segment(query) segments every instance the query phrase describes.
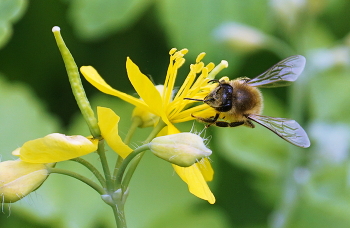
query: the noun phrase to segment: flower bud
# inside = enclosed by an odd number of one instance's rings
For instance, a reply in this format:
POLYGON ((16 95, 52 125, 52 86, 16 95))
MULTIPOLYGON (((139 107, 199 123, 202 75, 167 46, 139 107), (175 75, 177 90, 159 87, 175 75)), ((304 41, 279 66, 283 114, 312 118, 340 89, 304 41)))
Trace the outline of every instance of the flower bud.
POLYGON ((0 203, 12 203, 17 201, 21 199, 30 193, 34 191, 45 181, 48 176, 48 172, 46 164, 36 164, 24 162, 20 160, 13 161, 8 161, 0 162, 0 203))
POLYGON ((236 51, 249 52, 257 50, 265 46, 268 39, 266 35, 257 29, 240 23, 231 22, 229 23, 225 23, 218 27, 214 32, 214 37, 220 42, 225 43, 231 47, 236 51))
POLYGON ((211 155, 212 151, 206 147, 201 137, 195 134, 191 133, 179 133, 175 134, 157 137, 151 141, 149 145, 152 152, 157 156, 176 165, 183 167, 187 167, 202 159, 211 155))
POLYGON ((136 117, 140 118, 141 122, 142 123, 138 126, 141 128, 150 127, 155 125, 159 120, 159 116, 157 116, 154 114, 150 112, 146 111, 143 109, 139 107, 135 107, 132 113, 132 116, 133 118, 136 117))

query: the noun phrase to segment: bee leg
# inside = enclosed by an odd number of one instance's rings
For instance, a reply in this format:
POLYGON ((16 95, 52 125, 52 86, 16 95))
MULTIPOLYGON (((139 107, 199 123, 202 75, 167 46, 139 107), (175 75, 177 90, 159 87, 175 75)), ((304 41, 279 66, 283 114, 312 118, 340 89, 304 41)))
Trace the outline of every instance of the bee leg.
POLYGON ((229 127, 236 127, 244 124, 246 122, 243 121, 239 121, 241 122, 233 122, 229 123, 229 127))
POLYGON ((195 116, 192 114, 190 115, 200 121, 207 123, 209 123, 209 124, 205 126, 208 127, 213 124, 216 123, 216 122, 219 117, 219 113, 217 113, 214 117, 210 118, 206 118, 195 116))
POLYGON ((255 128, 255 126, 251 120, 246 120, 244 123, 244 125, 251 128, 255 128))
POLYGON ((236 122, 230 122, 232 123, 222 121, 219 121, 215 122, 215 125, 219 127, 236 127, 244 124, 245 123, 244 121, 236 122))

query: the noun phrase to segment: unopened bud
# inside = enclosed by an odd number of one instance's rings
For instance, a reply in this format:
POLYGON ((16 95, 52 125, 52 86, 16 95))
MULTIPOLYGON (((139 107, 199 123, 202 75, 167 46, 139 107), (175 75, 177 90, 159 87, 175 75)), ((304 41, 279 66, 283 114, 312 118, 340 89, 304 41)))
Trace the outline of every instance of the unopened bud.
POLYGON ((178 166, 187 167, 202 159, 202 158, 210 156, 212 152, 211 150, 207 148, 203 141, 203 138, 195 134, 191 133, 179 133, 177 134, 167 135, 165 136, 157 137, 150 142, 150 150, 157 156, 178 166))
POLYGON ((17 201, 21 199, 30 193, 34 191, 45 181, 48 176, 48 172, 46 164, 36 164, 24 162, 20 160, 13 161, 5 161, 0 163, 0 203, 12 203, 17 201))
POLYGON ((157 116, 154 114, 139 107, 135 107, 132 113, 132 114, 133 119, 135 117, 140 118, 140 122, 141 122, 139 126, 141 128, 150 127, 155 125, 159 120, 159 116, 157 116))

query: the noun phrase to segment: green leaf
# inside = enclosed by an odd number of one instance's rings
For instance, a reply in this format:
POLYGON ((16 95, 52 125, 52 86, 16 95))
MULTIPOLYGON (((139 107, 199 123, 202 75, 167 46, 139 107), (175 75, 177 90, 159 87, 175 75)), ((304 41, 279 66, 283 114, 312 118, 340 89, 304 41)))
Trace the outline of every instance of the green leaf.
POLYGON ((42 137, 48 134, 59 131, 58 122, 55 118, 48 114, 47 112, 34 95, 26 86, 18 83, 11 83, 7 82, 0 76, 0 94, 1 98, 0 103, 0 127, 1 146, 0 153, 2 157, 2 160, 7 160, 15 158, 11 153, 14 150, 22 145, 26 141, 42 137))
POLYGON ((0 1, 0 48, 2 48, 9 40, 12 34, 12 24, 18 20, 24 13, 27 7, 27 1, 25 0, 7 0, 3 1, 0 1))
POLYGON ((106 0, 102 1, 80 0, 72 1, 69 14, 71 21, 75 27, 75 29, 81 38, 91 40, 101 39, 126 27, 131 25, 153 1, 147 0, 130 0, 126 1, 122 0, 106 0))

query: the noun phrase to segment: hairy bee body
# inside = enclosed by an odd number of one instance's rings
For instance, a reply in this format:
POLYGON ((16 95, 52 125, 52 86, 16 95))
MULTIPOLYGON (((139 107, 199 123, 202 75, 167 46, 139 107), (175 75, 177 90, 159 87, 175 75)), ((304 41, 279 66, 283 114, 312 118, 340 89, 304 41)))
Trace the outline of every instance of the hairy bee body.
POLYGON ((250 114, 258 114, 258 115, 262 113, 263 105, 263 98, 261 93, 259 89, 255 87, 250 86, 245 82, 248 80, 237 79, 228 82, 232 87, 234 91, 232 95, 232 108, 228 111, 228 115, 234 118, 238 121, 247 120, 246 116, 250 114))
MULTIPOLYGON (((217 81, 220 84, 204 98, 204 102, 216 110, 219 115, 217 118, 223 119, 229 123, 237 123, 233 125, 238 125, 238 123, 244 124, 246 126, 250 127, 254 127, 253 123, 246 117, 250 114, 254 114, 258 115, 262 113, 263 105, 263 98, 261 93, 259 89, 251 86, 246 82, 250 79, 245 77, 229 81, 223 81, 225 80, 217 81)), ((217 121, 214 123, 218 126, 224 127, 226 124, 222 121, 217 121)), ((208 122, 205 119, 204 122, 208 122)), ((228 123, 227 126, 231 126, 228 123)))
POLYGON ((295 55, 287 58, 279 62, 263 73, 252 79, 246 77, 230 80, 226 77, 220 80, 210 80, 209 83, 217 83, 216 87, 203 99, 184 98, 188 100, 201 101, 207 104, 216 111, 215 116, 205 117, 191 115, 201 122, 207 123, 206 127, 213 125, 220 127, 235 127, 243 125, 249 127, 254 128, 253 121, 265 127, 287 141, 299 147, 310 147, 310 142, 308 136, 304 130, 295 120, 283 118, 265 116, 261 115, 263 107, 263 98, 261 92, 257 87, 263 87, 267 88, 285 86, 296 80, 303 70, 306 62, 305 56, 295 55))

